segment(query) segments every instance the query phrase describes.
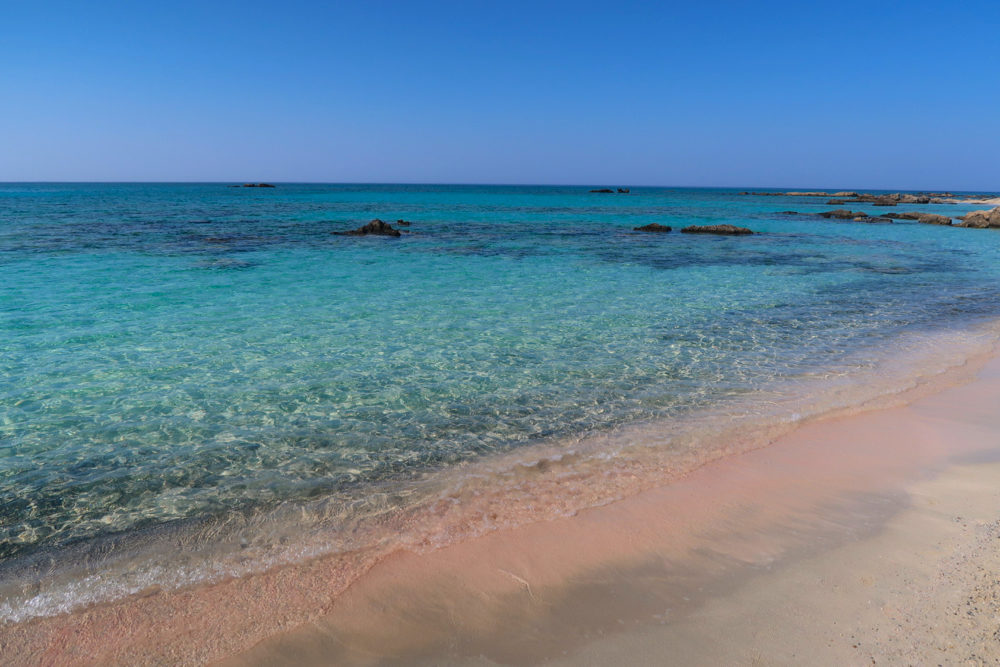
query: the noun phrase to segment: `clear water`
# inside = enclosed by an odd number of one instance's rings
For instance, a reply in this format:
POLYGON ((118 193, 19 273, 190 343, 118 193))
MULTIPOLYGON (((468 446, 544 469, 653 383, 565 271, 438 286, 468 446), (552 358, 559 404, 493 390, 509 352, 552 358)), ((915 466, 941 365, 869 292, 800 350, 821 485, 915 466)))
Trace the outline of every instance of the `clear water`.
MULTIPOLYGON (((274 189, 230 188, 223 184, 0 184, 0 564, 47 549, 185 520, 210 518, 378 487, 382 490, 456 463, 550 439, 599 432, 634 422, 668 420, 819 370, 877 366, 903 334, 957 328, 1000 314, 1000 233, 899 222, 891 225, 836 222, 776 212, 828 210, 822 199, 738 196, 735 190, 633 188, 630 195, 590 195, 588 188, 282 185, 274 189), (761 234, 740 238, 632 233, 631 228, 651 222, 680 226, 724 222, 747 226, 761 234), (413 221, 402 239, 345 237, 330 233, 359 226, 373 217, 413 221)), ((978 206, 922 205, 895 208, 959 214, 978 206)))

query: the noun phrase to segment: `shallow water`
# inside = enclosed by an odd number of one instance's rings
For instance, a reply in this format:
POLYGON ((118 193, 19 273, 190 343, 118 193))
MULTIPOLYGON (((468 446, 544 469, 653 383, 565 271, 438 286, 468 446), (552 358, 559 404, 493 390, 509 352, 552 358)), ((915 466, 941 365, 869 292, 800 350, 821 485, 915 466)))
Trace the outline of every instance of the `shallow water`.
MULTIPOLYGON (((336 520, 356 522, 406 504, 411 482, 469 461, 546 442, 578 439, 635 424, 679 420, 828 374, 872 373, 905 343, 963 331, 1000 314, 1000 234, 901 222, 890 225, 834 222, 776 212, 828 210, 822 199, 739 196, 732 190, 633 188, 629 195, 592 195, 587 188, 279 185, 276 189, 230 188, 223 184, 7 184, 0 186, 0 577, 22 578, 18 564, 60 548, 83 545, 186 522, 205 523, 329 498, 344 499, 336 520), (355 228, 374 217, 412 220, 401 239, 344 237, 330 232, 355 228), (679 235, 679 226, 725 222, 751 227, 760 235, 735 238, 679 235), (632 233, 631 228, 652 222, 673 225, 672 235, 632 233)), ((894 208, 960 214, 976 206, 921 205, 894 208)))

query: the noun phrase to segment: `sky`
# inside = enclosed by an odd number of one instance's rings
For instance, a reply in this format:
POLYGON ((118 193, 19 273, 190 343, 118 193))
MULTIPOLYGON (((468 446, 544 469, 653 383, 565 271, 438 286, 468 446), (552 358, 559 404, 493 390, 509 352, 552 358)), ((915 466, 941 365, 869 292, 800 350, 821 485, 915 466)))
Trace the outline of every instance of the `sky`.
POLYGON ((1000 190, 1000 1, 822 2, 438 2, 255 2, 61 2, 0 0, 0 181, 207 181, 481 183, 1000 190))

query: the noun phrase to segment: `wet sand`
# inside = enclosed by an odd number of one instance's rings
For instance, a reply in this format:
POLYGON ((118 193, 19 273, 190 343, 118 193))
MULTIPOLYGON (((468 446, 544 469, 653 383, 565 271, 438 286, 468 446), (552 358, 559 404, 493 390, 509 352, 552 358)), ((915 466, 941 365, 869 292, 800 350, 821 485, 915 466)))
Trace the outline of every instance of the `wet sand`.
POLYGON ((222 662, 226 664, 614 664, 793 664, 950 663, 991 664, 1000 657, 1000 642, 992 634, 998 625, 1000 592, 1000 464, 991 463, 1000 447, 1000 361, 994 359, 979 371, 976 381, 919 396, 907 405, 827 419, 802 426, 766 448, 716 461, 674 482, 574 516, 507 529, 422 554, 400 550, 380 562, 366 552, 321 559, 251 577, 178 591, 159 591, 71 614, 0 628, 0 654, 8 664, 117 664, 222 662), (372 569, 348 587, 339 573, 368 559, 372 569))

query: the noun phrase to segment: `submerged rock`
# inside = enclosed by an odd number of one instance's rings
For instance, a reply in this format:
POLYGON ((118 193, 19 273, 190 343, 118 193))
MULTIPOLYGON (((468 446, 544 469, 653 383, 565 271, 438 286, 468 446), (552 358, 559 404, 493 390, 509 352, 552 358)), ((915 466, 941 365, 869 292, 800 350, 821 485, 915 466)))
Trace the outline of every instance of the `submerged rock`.
POLYGON ((638 227, 633 228, 634 231, 665 233, 672 231, 672 227, 663 225, 656 223, 651 223, 646 225, 638 227))
POLYGON ((249 183, 244 185, 241 187, 250 188, 275 188, 276 186, 272 184, 264 183, 249 183))
POLYGON ((410 226, 412 222, 401 219, 398 219, 396 222, 397 225, 402 226, 410 226))
POLYGON ((393 237, 397 237, 401 236, 401 232, 393 227, 389 224, 379 219, 374 219, 358 229, 342 232, 332 232, 338 235, 353 235, 357 236, 370 235, 379 235, 393 237))
POLYGON ((748 228, 740 227, 729 224, 720 224, 718 225, 693 225, 681 229, 681 233, 695 233, 725 235, 747 235, 755 233, 748 228))

